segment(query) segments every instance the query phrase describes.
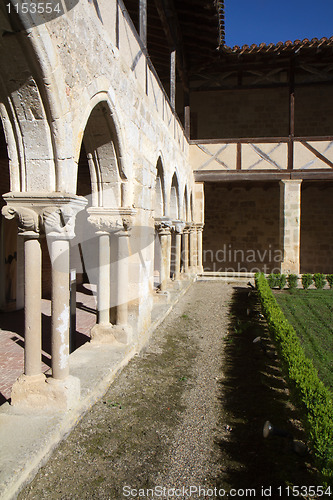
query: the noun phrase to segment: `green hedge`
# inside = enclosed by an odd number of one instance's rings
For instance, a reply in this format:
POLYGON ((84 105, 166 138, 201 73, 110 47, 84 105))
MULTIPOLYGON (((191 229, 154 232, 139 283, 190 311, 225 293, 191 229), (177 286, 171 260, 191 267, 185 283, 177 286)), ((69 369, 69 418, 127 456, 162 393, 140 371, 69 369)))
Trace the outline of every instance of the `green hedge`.
POLYGON ((263 274, 258 273, 255 278, 262 309, 268 324, 269 329, 276 341, 278 350, 287 372, 290 384, 301 403, 305 411, 307 417, 309 437, 319 467, 325 479, 332 481, 333 475, 333 409, 332 394, 320 380, 311 360, 306 357, 297 335, 294 329, 287 320, 279 307, 266 279, 263 274))

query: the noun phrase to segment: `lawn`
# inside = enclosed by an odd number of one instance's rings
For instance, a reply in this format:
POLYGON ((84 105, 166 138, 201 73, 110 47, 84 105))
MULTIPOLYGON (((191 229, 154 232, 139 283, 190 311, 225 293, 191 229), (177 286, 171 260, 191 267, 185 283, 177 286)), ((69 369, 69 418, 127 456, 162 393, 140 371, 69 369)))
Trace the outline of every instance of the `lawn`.
POLYGON ((312 359, 314 364, 318 371, 320 379, 333 392, 333 291, 329 290, 302 290, 298 289, 291 291, 276 292, 275 296, 286 317, 295 329, 298 335, 307 356, 312 359))

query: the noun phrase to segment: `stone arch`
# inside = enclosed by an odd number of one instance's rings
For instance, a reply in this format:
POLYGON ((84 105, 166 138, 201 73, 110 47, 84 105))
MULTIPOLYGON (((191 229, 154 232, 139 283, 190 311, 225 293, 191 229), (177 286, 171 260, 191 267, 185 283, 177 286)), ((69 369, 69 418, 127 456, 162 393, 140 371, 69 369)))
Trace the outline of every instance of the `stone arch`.
POLYGON ((191 191, 190 195, 189 212, 189 221, 193 222, 194 220, 194 213, 193 196, 193 191, 191 191))
POLYGON ((155 191, 154 202, 154 214, 155 218, 158 217, 163 217, 166 213, 166 207, 165 184, 165 178, 163 165, 161 155, 158 159, 156 167, 155 191))
MULTIPOLYGON (((49 111, 49 106, 45 93, 45 87, 40 62, 29 37, 23 32, 1 38, 0 65, 2 69, 0 81, 0 112, 10 156, 11 190, 20 191, 48 192, 55 190, 55 174, 54 147, 51 130, 49 111)), ((4 10, 0 9, 0 24, 10 32, 12 28, 4 10)))
POLYGON ((111 208, 122 207, 127 205, 126 192, 125 186, 128 181, 123 167, 122 154, 122 148, 116 124, 114 120, 114 114, 110 109, 108 102, 105 99, 106 96, 104 92, 92 101, 95 105, 91 110, 87 119, 84 130, 78 136, 83 137, 79 154, 75 153, 78 166, 78 177, 83 166, 88 167, 90 176, 90 191, 86 185, 86 193, 82 192, 82 187, 77 183, 77 193, 86 196, 91 194, 90 206, 111 208))
POLYGON ((1 173, 0 180, 0 310, 4 311, 8 309, 13 309, 16 299, 17 245, 17 228, 15 220, 8 220, 1 214, 1 210, 5 203, 1 196, 10 191, 10 181, 9 160, 7 142, 7 138, 4 131, 2 120, 0 120, 0 169, 1 173))
POLYGON ((174 220, 179 220, 180 218, 180 213, 179 206, 180 208, 179 195, 179 183, 178 178, 176 170, 172 178, 170 193, 170 203, 169 214, 171 219, 174 220))
POLYGON ((186 184, 184 189, 183 204, 183 217, 184 221, 189 221, 189 204, 188 189, 186 184))

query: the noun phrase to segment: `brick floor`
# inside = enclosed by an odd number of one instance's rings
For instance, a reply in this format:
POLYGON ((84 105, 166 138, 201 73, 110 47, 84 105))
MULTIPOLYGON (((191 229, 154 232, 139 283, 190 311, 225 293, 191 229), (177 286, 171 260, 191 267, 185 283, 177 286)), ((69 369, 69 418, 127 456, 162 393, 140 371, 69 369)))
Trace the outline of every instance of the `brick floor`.
MULTIPOLYGON (((12 311, 14 312, 0 313, 0 404, 2 404, 10 398, 11 388, 16 379, 24 372, 24 311, 12 311)), ((76 347, 79 347, 89 340, 89 333, 91 328, 96 322, 96 285, 85 284, 78 286, 76 297, 77 304, 76 313, 76 347)), ((51 317, 51 304, 50 300, 42 299, 42 321, 43 327, 42 350, 42 372, 47 371, 51 365, 50 335, 51 317)))

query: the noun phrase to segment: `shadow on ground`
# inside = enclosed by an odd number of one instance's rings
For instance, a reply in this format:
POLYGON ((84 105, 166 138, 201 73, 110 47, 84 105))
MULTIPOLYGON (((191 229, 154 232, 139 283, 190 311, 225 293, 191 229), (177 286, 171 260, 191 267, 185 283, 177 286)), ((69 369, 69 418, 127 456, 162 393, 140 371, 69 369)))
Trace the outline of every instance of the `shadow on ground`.
MULTIPOLYGON (((281 373, 279 361, 276 357, 274 346, 269 338, 265 323, 261 316, 256 292, 248 288, 235 287, 230 308, 230 326, 225 342, 223 368, 224 376, 221 382, 221 406, 223 414, 220 423, 220 438, 216 441, 220 448, 224 472, 218 483, 223 487, 241 489, 256 488, 256 497, 261 497, 261 487, 272 487, 271 498, 282 498, 277 488, 290 484, 298 486, 316 484, 315 472, 311 465, 312 457, 308 454, 299 457, 292 449, 292 443, 290 439, 272 435, 268 439, 263 439, 263 428, 265 421, 269 420, 276 427, 287 431, 298 440, 307 441, 300 421, 300 413, 290 402, 288 389, 281 373)), ((284 489, 282 497, 287 494, 284 489)))

